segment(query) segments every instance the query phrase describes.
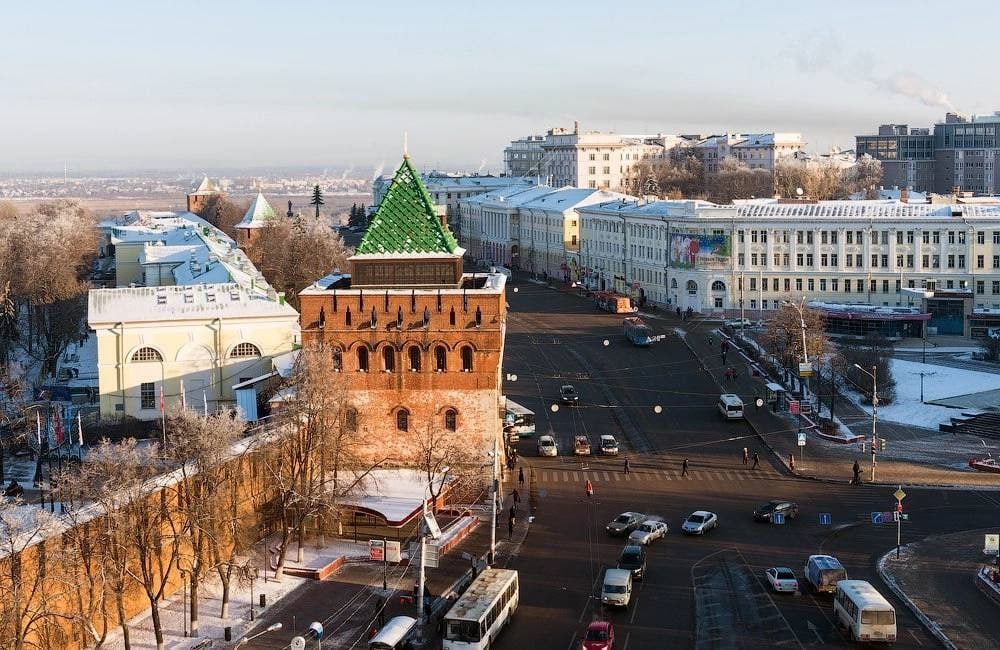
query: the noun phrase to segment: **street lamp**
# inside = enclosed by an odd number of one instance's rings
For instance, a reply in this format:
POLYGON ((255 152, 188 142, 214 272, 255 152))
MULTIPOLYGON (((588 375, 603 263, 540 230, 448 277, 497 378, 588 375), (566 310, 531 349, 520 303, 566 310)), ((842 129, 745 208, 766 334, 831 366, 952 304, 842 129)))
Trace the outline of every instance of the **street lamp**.
POLYGON ((278 622, 271 625, 264 630, 252 636, 244 637, 238 641, 233 650, 236 650, 249 642, 267 633, 280 630, 283 626, 281 622, 278 622))
POLYGON ((872 459, 871 480, 874 484, 876 473, 876 454, 878 443, 876 432, 877 408, 878 401, 877 394, 877 368, 873 364, 871 373, 856 363, 852 365, 872 378, 872 428, 871 451, 872 459))
MULTIPOLYGON (((428 515, 426 496, 422 493, 422 507, 423 519, 420 524, 420 556, 418 580, 417 606, 418 620, 422 620, 424 612, 425 569, 426 534, 423 528, 426 524, 428 515)), ((451 468, 447 466, 441 469, 442 484, 447 473, 451 468)), ((429 486, 434 481, 433 477, 423 485, 422 491, 426 491, 429 486)), ((494 518, 495 516, 495 499, 494 501, 494 518)), ((495 471, 495 460, 494 458, 494 473, 495 471)), ((431 493, 433 496, 433 489, 431 493)))
MULTIPOLYGON (((803 352, 803 361, 805 364, 809 364, 806 337, 806 325, 804 319, 804 305, 805 297, 803 296, 798 304, 790 301, 784 301, 785 305, 793 307, 798 312, 800 319, 803 352)), ((805 399, 807 390, 807 383, 803 383, 803 399, 805 399)), ((799 375, 801 381, 801 368, 799 375)))

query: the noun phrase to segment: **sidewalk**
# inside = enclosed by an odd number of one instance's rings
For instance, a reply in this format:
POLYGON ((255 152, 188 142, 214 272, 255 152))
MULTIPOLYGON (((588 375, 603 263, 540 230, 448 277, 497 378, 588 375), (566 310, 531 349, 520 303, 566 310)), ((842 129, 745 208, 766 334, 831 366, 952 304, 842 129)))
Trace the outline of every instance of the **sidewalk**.
POLYGON ((997 606, 976 588, 972 578, 980 566, 993 559, 983 556, 983 532, 994 532, 990 529, 986 531, 971 531, 932 537, 902 546, 898 560, 894 551, 885 555, 879 565, 879 571, 884 580, 895 591, 904 593, 907 604, 932 630, 936 628, 942 636, 955 643, 951 646, 978 650, 996 647, 996 641, 1000 636, 1000 623, 997 606))

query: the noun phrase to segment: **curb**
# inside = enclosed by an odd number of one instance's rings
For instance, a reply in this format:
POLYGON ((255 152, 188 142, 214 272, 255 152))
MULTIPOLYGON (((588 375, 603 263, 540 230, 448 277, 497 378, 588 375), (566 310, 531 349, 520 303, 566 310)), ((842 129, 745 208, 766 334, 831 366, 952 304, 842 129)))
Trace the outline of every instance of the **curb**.
POLYGON ((885 565, 888 558, 894 551, 890 550, 882 555, 878 560, 876 567, 880 578, 893 592, 912 612, 929 633, 933 636, 946 648, 950 650, 957 650, 957 647, 941 629, 939 625, 931 619, 909 598, 898 584, 893 576, 886 570, 885 565))

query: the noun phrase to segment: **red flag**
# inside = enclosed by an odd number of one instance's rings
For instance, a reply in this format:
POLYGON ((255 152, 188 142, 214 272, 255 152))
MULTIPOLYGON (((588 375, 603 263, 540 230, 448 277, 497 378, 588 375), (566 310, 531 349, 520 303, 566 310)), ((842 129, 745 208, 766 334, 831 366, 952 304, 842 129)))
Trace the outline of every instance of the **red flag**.
POLYGON ((60 415, 60 409, 56 408, 54 412, 55 423, 56 437, 57 446, 61 446, 64 442, 64 435, 62 423, 60 415))
POLYGON ((161 384, 160 399, 160 409, 162 414, 165 410, 165 405, 163 387, 161 384))

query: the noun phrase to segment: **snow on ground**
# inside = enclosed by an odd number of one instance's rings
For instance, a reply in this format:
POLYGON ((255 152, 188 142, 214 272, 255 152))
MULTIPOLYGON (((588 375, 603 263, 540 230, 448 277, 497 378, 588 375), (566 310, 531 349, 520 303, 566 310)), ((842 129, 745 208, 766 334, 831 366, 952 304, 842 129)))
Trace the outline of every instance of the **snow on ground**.
MULTIPOLYGON (((892 372, 896 382, 896 398, 893 403, 878 408, 878 419, 920 427, 936 429, 938 424, 950 421, 951 417, 960 415, 962 410, 920 402, 920 372, 933 373, 924 376, 924 402, 985 391, 1000 389, 1000 375, 944 366, 895 359, 891 361, 892 372)), ((848 396, 866 412, 871 413, 871 405, 861 403, 862 395, 849 391, 848 396)))

